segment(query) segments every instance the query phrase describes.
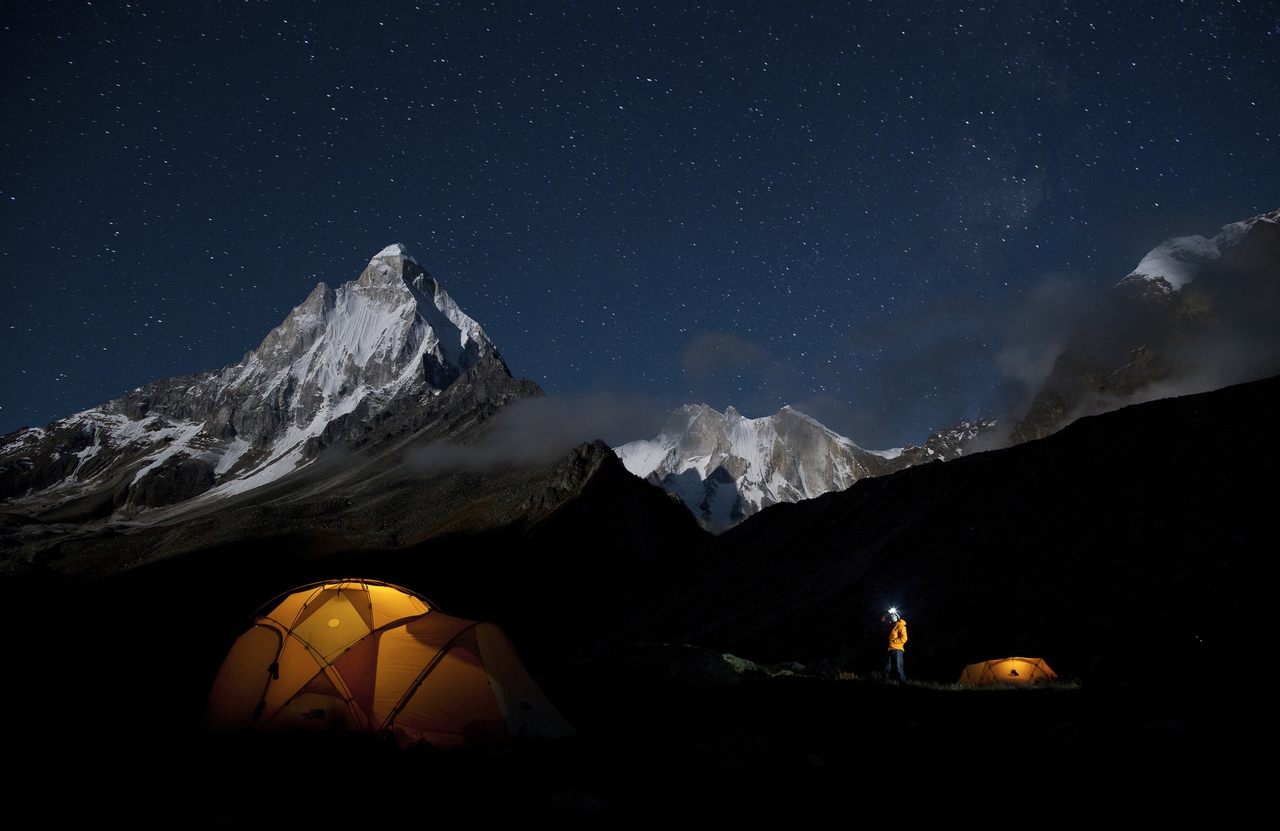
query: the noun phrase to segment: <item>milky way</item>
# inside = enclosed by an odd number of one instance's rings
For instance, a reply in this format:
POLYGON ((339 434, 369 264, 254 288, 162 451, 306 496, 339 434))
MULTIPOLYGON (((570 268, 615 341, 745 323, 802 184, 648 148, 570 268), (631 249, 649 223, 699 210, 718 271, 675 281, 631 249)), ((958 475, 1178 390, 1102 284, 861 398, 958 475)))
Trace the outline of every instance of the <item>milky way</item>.
POLYGON ((659 410, 692 402, 764 416, 789 402, 867 447, 896 446, 965 418, 999 414, 1011 391, 999 368, 1025 306, 1048 283, 1085 292, 1114 284, 1166 236, 1205 233, 1280 205, 1280 6, 1273 2, 880 2, 651 5, 576 3, 20 3, 3 11, 3 159, 0 168, 0 268, 5 290, 0 432, 48 422, 160 378, 235 363, 319 283, 355 279, 374 252, 401 241, 489 333, 513 370, 558 396, 627 395, 659 410))

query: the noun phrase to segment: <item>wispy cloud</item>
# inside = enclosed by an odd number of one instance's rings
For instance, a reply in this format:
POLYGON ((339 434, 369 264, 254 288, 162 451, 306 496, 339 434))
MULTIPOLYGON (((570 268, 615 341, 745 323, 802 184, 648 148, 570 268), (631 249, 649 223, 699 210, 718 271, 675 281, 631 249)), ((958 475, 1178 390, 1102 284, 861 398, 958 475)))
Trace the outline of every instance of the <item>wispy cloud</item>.
POLYGON ((550 461, 583 443, 599 439, 613 447, 638 438, 651 438, 660 431, 667 414, 644 396, 597 393, 573 398, 550 396, 521 400, 500 413, 480 438, 468 444, 454 444, 444 440, 411 452, 410 463, 427 470, 487 470, 550 461))

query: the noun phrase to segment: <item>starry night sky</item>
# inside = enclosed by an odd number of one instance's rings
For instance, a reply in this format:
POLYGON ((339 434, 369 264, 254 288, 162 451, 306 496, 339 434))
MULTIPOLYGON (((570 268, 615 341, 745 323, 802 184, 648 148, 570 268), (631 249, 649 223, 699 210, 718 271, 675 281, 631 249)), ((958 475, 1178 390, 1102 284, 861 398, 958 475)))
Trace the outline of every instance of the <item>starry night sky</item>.
POLYGON ((1280 206, 1280 9, 1275 0, 918 2, 634 4, 574 3, 25 2, 0 11, 4 117, 0 121, 0 275, 4 289, 0 432, 46 423, 161 378, 235 363, 319 283, 351 281, 384 245, 401 241, 487 331, 513 370, 557 396, 608 396, 658 410, 700 402, 761 417, 789 402, 866 447, 898 446, 965 418, 999 414, 1017 390, 1000 361, 1047 284, 1087 293, 1115 283, 1166 236, 1203 233, 1280 206))

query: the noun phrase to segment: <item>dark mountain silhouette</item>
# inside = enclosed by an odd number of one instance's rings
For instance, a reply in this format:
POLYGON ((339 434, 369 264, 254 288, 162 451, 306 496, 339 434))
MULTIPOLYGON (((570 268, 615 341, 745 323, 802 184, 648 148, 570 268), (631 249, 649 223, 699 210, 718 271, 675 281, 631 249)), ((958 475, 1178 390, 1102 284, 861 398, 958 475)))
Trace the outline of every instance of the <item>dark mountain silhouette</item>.
POLYGON ((1049 657, 1059 673, 1088 677, 1107 673, 1160 678, 1221 655, 1246 654, 1270 642, 1275 633, 1270 597, 1273 568, 1268 517, 1280 494, 1275 475, 1280 456, 1264 432, 1280 408, 1280 377, 1207 393, 1152 402, 1082 419, 1046 439, 856 482, 848 490, 800 503, 775 505, 714 540, 698 567, 638 613, 635 622, 603 641, 606 649, 634 641, 685 642, 733 653, 760 662, 833 660, 861 671, 879 670, 885 648, 878 620, 888 606, 898 606, 909 622, 908 668, 919 677, 953 681, 965 663, 1016 654, 1049 657))

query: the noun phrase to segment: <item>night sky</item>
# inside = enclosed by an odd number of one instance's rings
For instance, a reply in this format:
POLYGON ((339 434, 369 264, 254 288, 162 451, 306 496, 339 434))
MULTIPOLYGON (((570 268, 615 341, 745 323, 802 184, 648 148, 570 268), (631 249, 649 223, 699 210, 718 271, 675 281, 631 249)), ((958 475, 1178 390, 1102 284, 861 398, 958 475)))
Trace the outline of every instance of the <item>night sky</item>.
POLYGON ((401 241, 494 340, 515 375, 533 378, 550 394, 659 410, 697 402, 761 417, 790 402, 867 448, 898 446, 962 419, 998 414, 1017 391, 1007 359, 1044 296, 1097 291, 1116 282, 1166 236, 1203 233, 1280 206, 1280 9, 1276 0, 915 2, 642 4, 524 3, 6 2, 0 53, 4 117, 0 121, 0 275, 4 289, 0 433, 49 422, 160 378, 236 363, 321 280, 333 286, 352 280, 383 246, 401 241))

